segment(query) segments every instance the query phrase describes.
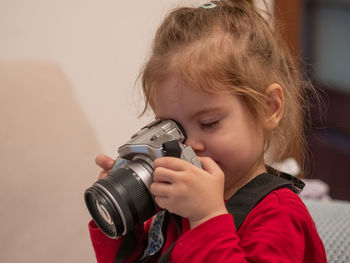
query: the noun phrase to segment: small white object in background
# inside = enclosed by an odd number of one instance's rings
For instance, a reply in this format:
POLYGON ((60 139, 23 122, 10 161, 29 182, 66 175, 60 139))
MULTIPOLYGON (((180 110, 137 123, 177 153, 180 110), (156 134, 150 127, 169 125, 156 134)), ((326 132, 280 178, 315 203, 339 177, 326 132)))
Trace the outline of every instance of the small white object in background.
POLYGON ((324 181, 317 179, 303 179, 305 186, 303 190, 300 194, 300 198, 301 197, 305 199, 321 200, 325 200, 327 201, 332 199, 329 195, 329 186, 324 181))
MULTIPOLYGON (((324 181, 317 179, 302 179, 305 184, 305 186, 303 190, 299 195, 300 197, 305 199, 322 200, 331 200, 331 197, 329 195, 329 186, 324 181)), ((289 158, 287 159, 274 165, 274 168, 282 172, 284 172, 292 175, 293 176, 297 176, 300 172, 301 171, 299 166, 297 162, 294 158, 289 158)))
POLYGON ((300 171, 301 171, 299 166, 297 162, 294 158, 288 158, 283 161, 279 163, 274 164, 273 167, 278 170, 282 172, 287 173, 293 176, 295 176, 299 175, 300 171))

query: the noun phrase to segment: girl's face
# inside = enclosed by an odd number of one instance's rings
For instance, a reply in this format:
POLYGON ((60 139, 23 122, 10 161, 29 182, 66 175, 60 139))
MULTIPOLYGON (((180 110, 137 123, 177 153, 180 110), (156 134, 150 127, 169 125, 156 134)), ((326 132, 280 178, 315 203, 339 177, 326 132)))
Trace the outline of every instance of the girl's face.
POLYGON ((257 175, 266 171, 263 160, 264 142, 262 130, 246 106, 239 97, 229 93, 219 94, 211 94, 191 88, 176 78, 169 78, 156 87, 155 93, 153 98, 154 106, 154 111, 157 118, 164 119, 173 119, 182 125, 186 132, 187 136, 186 145, 191 146, 198 156, 203 156, 212 158, 224 172, 225 176, 225 198, 227 199, 233 195, 237 190, 257 175))

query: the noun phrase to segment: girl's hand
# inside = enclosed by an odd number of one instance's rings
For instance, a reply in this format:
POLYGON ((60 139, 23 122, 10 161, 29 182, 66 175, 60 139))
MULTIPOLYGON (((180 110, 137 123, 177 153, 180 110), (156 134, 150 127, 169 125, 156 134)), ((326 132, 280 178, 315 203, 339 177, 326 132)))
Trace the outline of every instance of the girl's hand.
POLYGON ((191 229, 212 218, 219 215, 228 213, 225 206, 224 197, 224 174, 217 164, 211 158, 205 157, 199 157, 203 170, 182 159, 171 157, 162 157, 154 160, 154 181, 150 187, 151 193, 155 196, 155 200, 159 207, 166 209, 170 212, 189 219, 190 223, 191 229))
POLYGON ((103 169, 100 173, 98 179, 103 179, 108 174, 110 170, 113 166, 114 162, 114 160, 108 156, 104 155, 98 155, 95 159, 95 163, 100 167, 103 169))

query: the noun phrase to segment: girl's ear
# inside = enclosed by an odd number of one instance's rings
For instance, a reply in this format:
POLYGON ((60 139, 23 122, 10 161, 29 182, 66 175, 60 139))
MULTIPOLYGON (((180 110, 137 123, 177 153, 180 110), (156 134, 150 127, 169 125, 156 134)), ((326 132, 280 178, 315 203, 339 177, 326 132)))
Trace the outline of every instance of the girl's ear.
POLYGON ((269 86, 265 91, 266 100, 264 112, 264 128, 269 131, 272 130, 277 127, 277 126, 281 119, 283 115, 284 109, 284 96, 283 91, 280 85, 279 85, 275 83, 269 86))

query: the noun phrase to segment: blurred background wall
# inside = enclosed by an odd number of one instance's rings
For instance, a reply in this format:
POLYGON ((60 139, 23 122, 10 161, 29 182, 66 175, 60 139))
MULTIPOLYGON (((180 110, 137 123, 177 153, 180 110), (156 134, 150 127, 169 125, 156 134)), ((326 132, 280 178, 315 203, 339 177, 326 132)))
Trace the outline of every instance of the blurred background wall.
POLYGON ((25 1, 21 0, 0 0, 0 60, 6 60, 47 61, 58 65, 62 70, 70 83, 74 96, 94 128, 102 150, 108 154, 115 154, 116 145, 125 141, 131 133, 140 126, 139 121, 135 121, 140 112, 139 101, 134 91, 134 82, 150 47, 150 42, 157 25, 167 10, 177 4, 175 0, 162 1, 158 0, 130 2, 131 1, 57 0, 46 1, 42 0, 25 1))
MULTIPOLYGON (((346 0, 275 0, 274 5, 275 18, 281 25, 281 31, 293 52, 294 56, 300 60, 300 66, 319 93, 322 107, 313 106, 310 113, 308 127, 306 134, 309 149, 308 158, 309 169, 305 177, 316 179, 320 179, 329 185, 329 192, 331 197, 337 199, 350 200, 350 77, 350 2, 346 0)), ((311 105, 316 105, 318 100, 310 101, 311 105)))

